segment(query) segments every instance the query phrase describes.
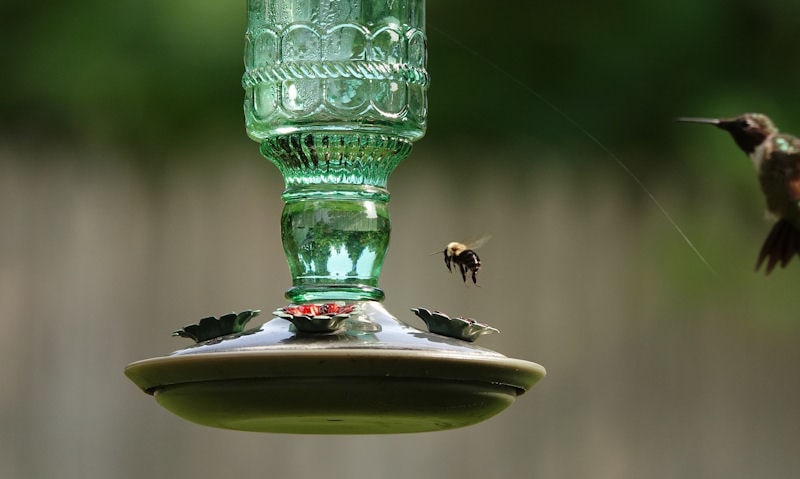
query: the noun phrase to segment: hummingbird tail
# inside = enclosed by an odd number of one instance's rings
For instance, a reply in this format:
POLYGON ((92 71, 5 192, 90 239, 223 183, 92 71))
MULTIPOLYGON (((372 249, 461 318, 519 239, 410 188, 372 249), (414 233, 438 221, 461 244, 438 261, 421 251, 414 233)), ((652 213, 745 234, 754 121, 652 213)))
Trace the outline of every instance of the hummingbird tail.
POLYGON ((767 260, 766 268, 765 272, 768 276, 779 262, 782 268, 786 266, 795 254, 800 255, 800 232, 787 220, 781 219, 774 224, 763 245, 759 254, 755 270, 758 271, 764 261, 767 260))

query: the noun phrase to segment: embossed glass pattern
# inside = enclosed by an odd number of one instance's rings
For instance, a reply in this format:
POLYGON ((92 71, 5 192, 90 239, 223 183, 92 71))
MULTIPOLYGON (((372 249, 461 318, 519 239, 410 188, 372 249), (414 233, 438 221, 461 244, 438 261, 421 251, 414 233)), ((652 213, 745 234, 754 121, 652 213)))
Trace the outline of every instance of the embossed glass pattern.
POLYGON ((247 131, 254 140, 261 141, 277 134, 335 129, 366 128, 373 132, 400 136, 414 141, 424 134, 427 109, 425 92, 428 84, 424 27, 424 0, 249 0, 250 15, 246 34, 244 87, 246 91, 245 112, 247 131))
POLYGON ((286 295, 293 302, 324 300, 381 300, 384 294, 376 285, 389 240, 388 192, 385 187, 390 173, 411 151, 412 142, 424 136, 427 114, 426 39, 424 29, 424 0, 249 0, 248 24, 245 41, 244 108, 248 136, 259 142, 262 154, 280 169, 286 184, 281 229, 283 244, 295 286, 286 295))

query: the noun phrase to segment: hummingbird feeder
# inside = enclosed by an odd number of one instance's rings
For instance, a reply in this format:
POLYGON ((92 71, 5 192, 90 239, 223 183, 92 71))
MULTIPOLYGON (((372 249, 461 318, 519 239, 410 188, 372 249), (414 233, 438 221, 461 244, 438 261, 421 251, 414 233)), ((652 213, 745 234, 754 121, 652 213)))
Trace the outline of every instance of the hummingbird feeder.
POLYGON ((394 433, 442 430, 475 424, 499 413, 546 374, 542 365, 509 357, 471 343, 478 335, 496 330, 484 324, 422 309, 414 310, 429 319, 433 332, 419 330, 397 319, 384 308, 378 279, 389 241, 388 176, 426 131, 428 81, 424 0, 248 0, 248 21, 245 39, 244 108, 247 134, 260 145, 261 154, 277 166, 285 181, 280 234, 294 285, 285 293, 290 304, 276 309, 271 320, 248 330, 246 323, 258 314, 258 310, 207 318, 174 333, 195 340, 195 344, 167 355, 135 362, 126 367, 126 375, 165 408, 190 421, 214 427, 248 431, 323 434, 394 433))

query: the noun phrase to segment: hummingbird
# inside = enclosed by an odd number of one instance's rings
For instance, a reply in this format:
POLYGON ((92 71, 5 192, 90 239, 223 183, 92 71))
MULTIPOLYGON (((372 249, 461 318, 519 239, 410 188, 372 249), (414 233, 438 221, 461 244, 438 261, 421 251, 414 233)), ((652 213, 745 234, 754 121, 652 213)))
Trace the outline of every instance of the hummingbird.
POLYGON ((728 132, 739 148, 749 156, 756 170, 761 189, 765 197, 767 210, 777 219, 763 244, 758 256, 755 268, 757 272, 766 259, 766 275, 770 273, 778 263, 784 268, 795 254, 800 255, 800 139, 792 135, 780 133, 771 120, 765 115, 757 113, 747 113, 731 118, 707 118, 681 117, 676 121, 710 124, 728 132))

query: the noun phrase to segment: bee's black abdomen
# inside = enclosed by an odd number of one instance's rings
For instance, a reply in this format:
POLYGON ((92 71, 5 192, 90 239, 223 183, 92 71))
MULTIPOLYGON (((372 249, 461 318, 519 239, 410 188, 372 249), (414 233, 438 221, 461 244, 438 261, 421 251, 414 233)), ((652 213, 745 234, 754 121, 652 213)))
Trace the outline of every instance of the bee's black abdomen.
POLYGON ((472 249, 466 249, 461 243, 450 243, 443 251, 445 265, 451 273, 455 265, 465 283, 467 282, 467 274, 469 274, 474 284, 477 284, 477 273, 481 266, 481 262, 477 254, 472 249))
POLYGON ((474 284, 477 284, 477 280, 476 276, 481 266, 481 262, 477 254, 473 250, 467 249, 460 253, 457 257, 457 259, 461 267, 462 278, 466 283, 466 274, 468 270, 471 274, 470 276, 474 284))
POLYGON ((472 250, 468 249, 459 254, 459 259, 465 264, 480 268, 481 262, 477 254, 472 250))
POLYGON ((781 219, 775 223, 767 237, 760 251, 755 269, 758 271, 765 259, 767 261, 765 273, 769 275, 776 265, 780 263, 780 267, 785 267, 796 253, 800 256, 800 232, 789 221, 781 219))

